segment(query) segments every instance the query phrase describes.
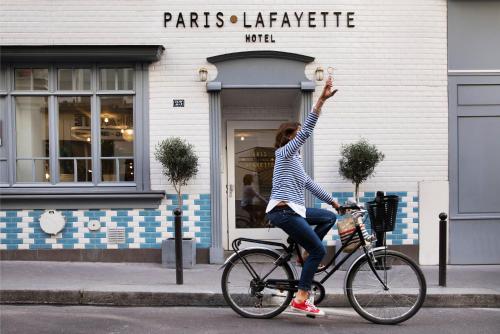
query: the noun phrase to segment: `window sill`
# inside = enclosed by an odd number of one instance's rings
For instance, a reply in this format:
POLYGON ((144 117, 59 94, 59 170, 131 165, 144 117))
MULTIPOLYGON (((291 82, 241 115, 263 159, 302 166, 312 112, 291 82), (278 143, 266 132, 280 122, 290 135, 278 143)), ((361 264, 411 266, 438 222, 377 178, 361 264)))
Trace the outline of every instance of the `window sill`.
POLYGON ((96 185, 90 182, 61 182, 56 184, 44 183, 17 183, 9 187, 8 183, 6 186, 10 188, 25 189, 42 188, 40 189, 72 188, 70 189, 81 188, 87 188, 87 189, 99 187, 103 188, 112 187, 120 187, 118 188, 128 187, 134 190, 137 185, 135 182, 116 182, 109 181, 105 182, 101 182, 96 185))
POLYGON ((158 208, 165 195, 165 191, 146 191, 140 192, 133 190, 118 189, 114 190, 110 189, 95 189, 92 191, 86 190, 76 191, 74 189, 30 189, 30 191, 22 191, 11 189, 2 189, 2 194, 0 195, 1 209, 88 209, 103 208, 101 209, 126 208, 130 209, 139 208, 158 208))

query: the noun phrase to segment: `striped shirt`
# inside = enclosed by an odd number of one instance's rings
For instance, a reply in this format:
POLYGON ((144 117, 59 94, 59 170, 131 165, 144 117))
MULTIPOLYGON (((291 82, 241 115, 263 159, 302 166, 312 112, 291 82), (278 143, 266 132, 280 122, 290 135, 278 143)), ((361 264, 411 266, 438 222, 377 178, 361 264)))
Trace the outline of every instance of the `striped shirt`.
POLYGON ((279 202, 284 201, 296 212, 300 215, 305 218, 306 214, 305 201, 305 188, 313 193, 316 197, 329 204, 333 202, 333 197, 307 175, 303 167, 302 161, 299 150, 312 133, 319 116, 315 112, 311 111, 308 115, 302 128, 297 132, 296 136, 285 145, 279 148, 275 152, 275 161, 272 184, 272 190, 269 203, 266 209, 266 213, 272 210, 279 202))

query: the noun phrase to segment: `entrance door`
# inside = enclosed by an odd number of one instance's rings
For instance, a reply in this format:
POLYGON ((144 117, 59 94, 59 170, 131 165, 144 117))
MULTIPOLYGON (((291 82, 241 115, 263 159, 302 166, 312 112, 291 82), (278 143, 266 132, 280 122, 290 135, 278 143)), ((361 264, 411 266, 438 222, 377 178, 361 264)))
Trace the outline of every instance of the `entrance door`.
POLYGON ((238 237, 252 238, 266 240, 282 241, 286 240, 286 234, 279 228, 268 228, 265 216, 265 211, 272 189, 272 180, 274 165, 274 142, 276 134, 276 130, 282 122, 278 121, 228 121, 227 130, 228 178, 227 182, 228 206, 228 244, 238 237))
POLYGON ((449 229, 450 237, 450 264, 500 264, 500 245, 497 240, 500 232, 500 198, 497 193, 500 187, 500 76, 492 75, 449 76, 450 140, 450 207, 451 213, 449 229))

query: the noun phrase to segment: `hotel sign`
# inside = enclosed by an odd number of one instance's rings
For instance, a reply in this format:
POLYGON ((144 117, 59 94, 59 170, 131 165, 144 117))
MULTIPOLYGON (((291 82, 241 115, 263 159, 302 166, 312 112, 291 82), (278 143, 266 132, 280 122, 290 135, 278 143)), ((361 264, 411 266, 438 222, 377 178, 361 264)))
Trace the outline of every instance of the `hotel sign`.
MULTIPOLYGON (((176 13, 168 12, 163 13, 164 28, 169 29, 207 29, 212 27, 223 28, 226 24, 231 25, 239 25, 248 30, 262 28, 272 30, 278 28, 284 29, 291 28, 302 28, 306 29, 325 28, 330 24, 337 28, 342 27, 355 28, 354 18, 355 12, 327 11, 315 12, 317 11, 305 12, 285 12, 280 13, 276 12, 270 12, 266 13, 258 12, 256 16, 251 18, 244 12, 239 16, 234 14, 227 16, 222 12, 213 13, 209 12, 197 13, 199 12, 180 12, 176 13)), ((250 32, 244 36, 246 43, 275 43, 274 37, 271 32, 261 33, 250 32)))

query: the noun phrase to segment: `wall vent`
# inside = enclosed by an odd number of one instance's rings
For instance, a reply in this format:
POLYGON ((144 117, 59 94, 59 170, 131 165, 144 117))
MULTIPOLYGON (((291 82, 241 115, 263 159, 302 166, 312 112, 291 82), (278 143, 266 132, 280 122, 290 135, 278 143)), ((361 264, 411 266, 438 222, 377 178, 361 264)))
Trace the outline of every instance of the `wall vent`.
POLYGON ((111 244, 120 244, 125 243, 125 228, 123 227, 118 227, 116 228, 108 228, 108 233, 107 231, 108 239, 108 243, 111 244))

